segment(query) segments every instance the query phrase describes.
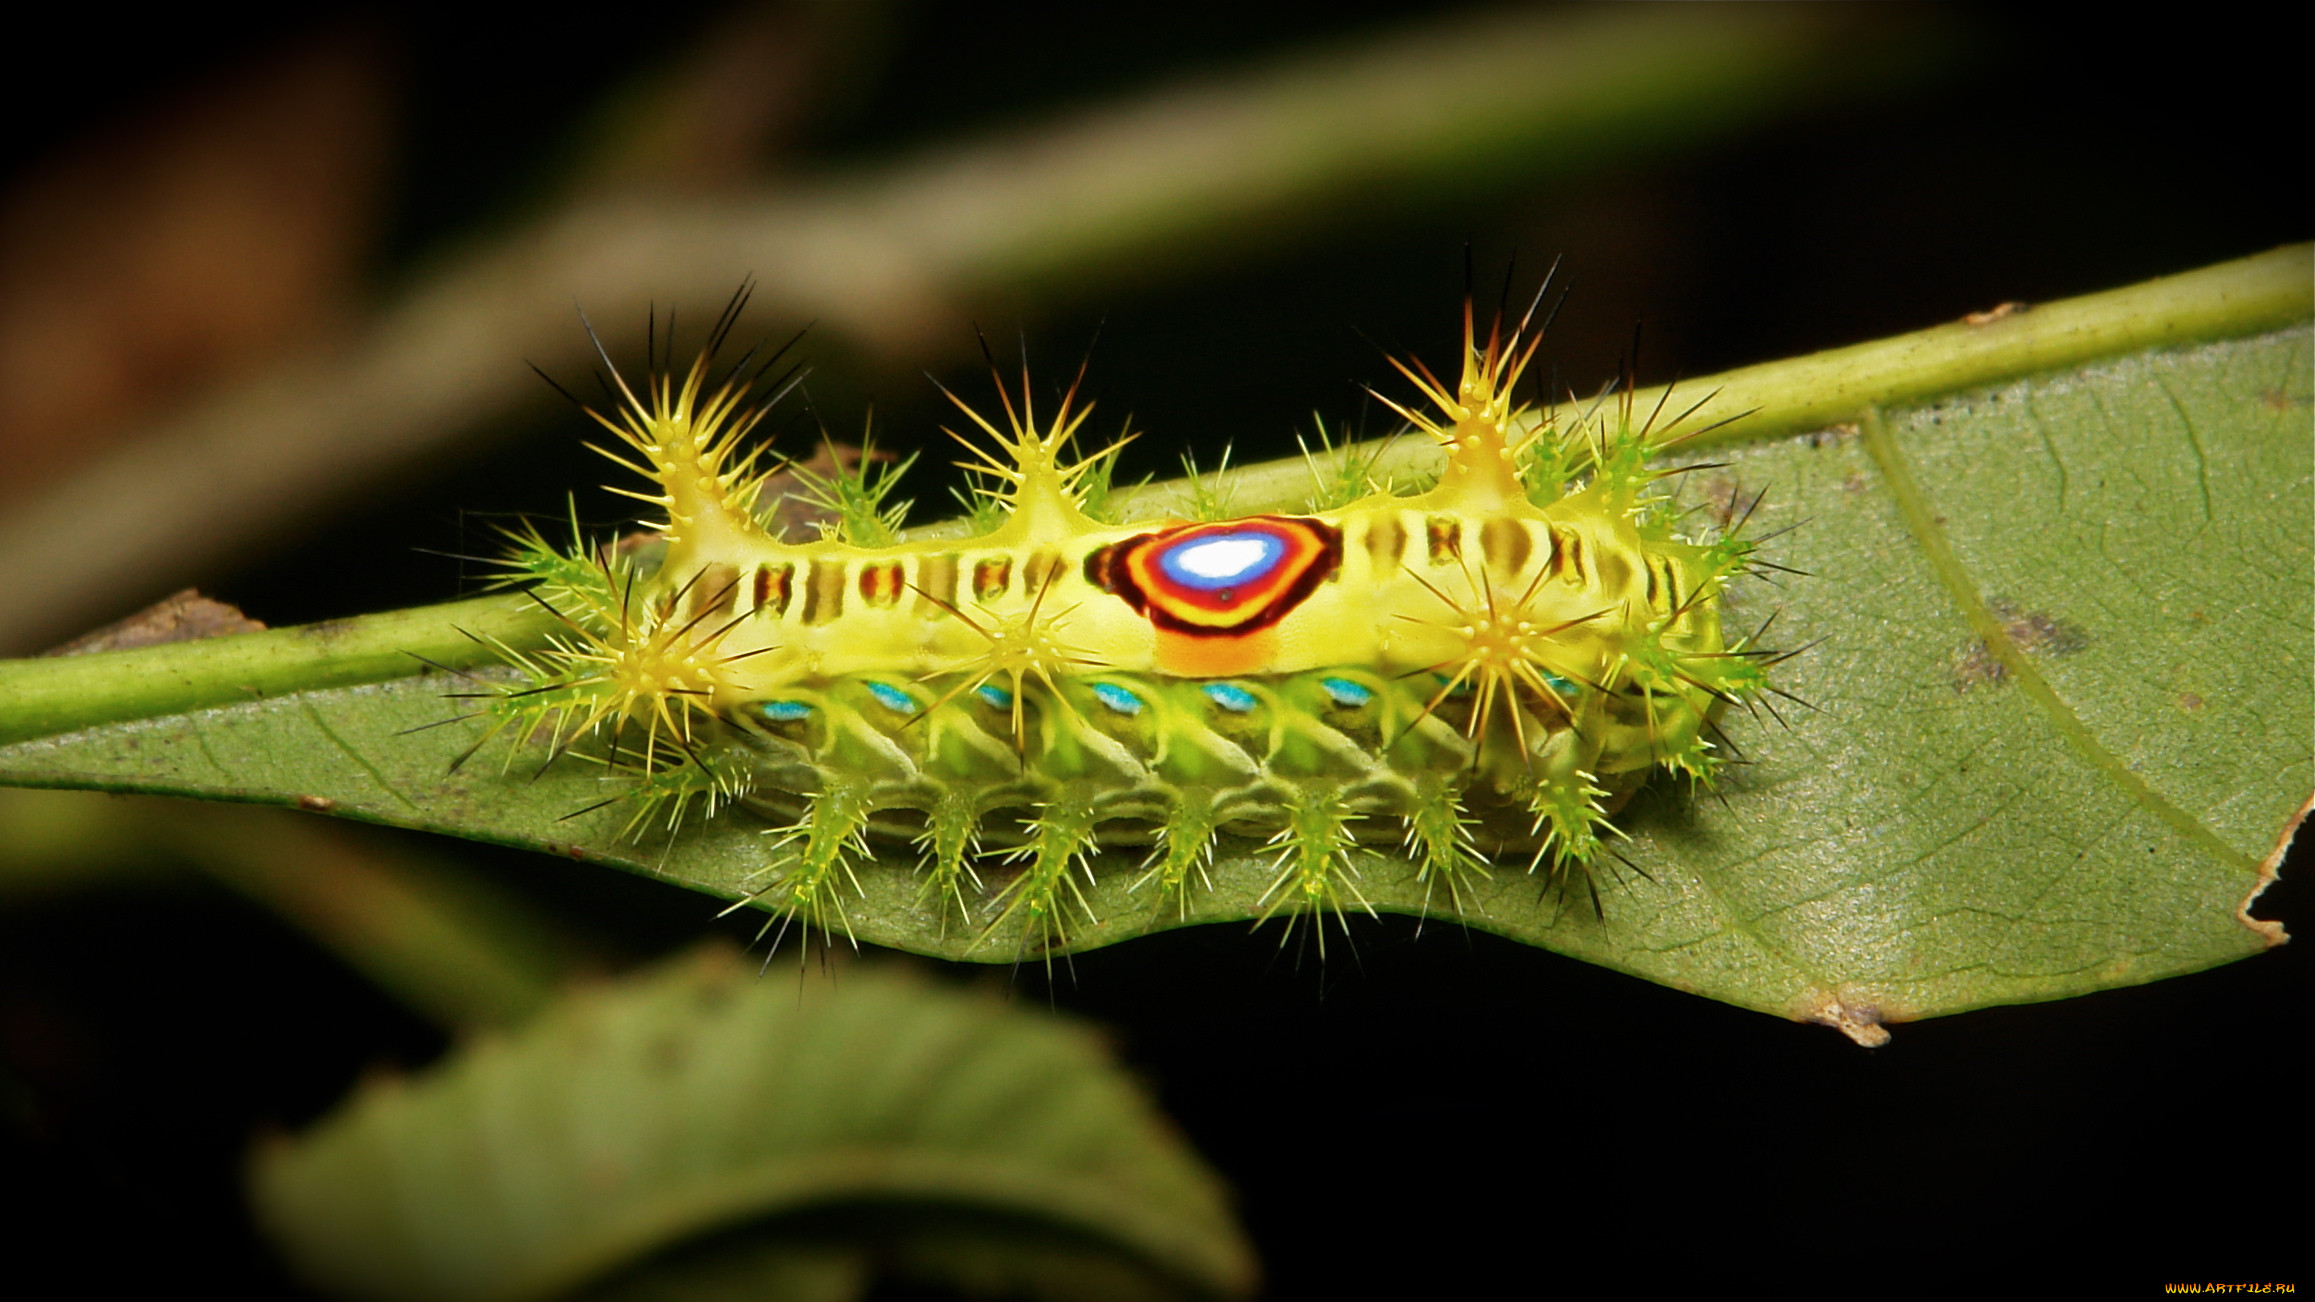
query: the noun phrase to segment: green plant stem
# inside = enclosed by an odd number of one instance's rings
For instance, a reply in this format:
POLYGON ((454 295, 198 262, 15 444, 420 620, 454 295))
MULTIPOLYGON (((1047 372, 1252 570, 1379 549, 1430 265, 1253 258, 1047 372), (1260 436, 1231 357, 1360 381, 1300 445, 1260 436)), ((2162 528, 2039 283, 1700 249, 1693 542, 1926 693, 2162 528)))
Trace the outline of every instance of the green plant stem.
MULTIPOLYGON (((2315 245, 2302 244, 2124 288, 2011 311, 1983 324, 1951 323, 1895 337, 1634 391, 1631 405, 1638 414, 1662 407, 1667 418, 1695 408, 1680 427, 1704 432, 1682 446, 1688 451, 1731 442, 1761 440, 1853 421, 1870 408, 1896 405, 2134 351, 2263 333, 2315 316, 2315 245)), ((1232 506, 1241 513, 1301 510, 1312 491, 1314 474, 1330 474, 1341 456, 1365 454, 1355 445, 1326 454, 1248 465, 1231 472, 1232 506)), ((1185 479, 1120 490, 1112 498, 1122 518, 1195 517, 1196 483, 1185 479)), ((1398 438, 1376 457, 1371 474, 1404 485, 1435 479, 1442 461, 1439 449, 1424 438, 1398 438)), ((911 539, 961 536, 961 521, 909 531, 911 539)), ((1552 413, 1565 426, 1591 404, 1569 402, 1552 413)))
POLYGON ((241 703, 301 691, 405 678, 432 665, 452 670, 496 661, 481 638, 521 645, 535 644, 558 625, 535 603, 517 594, 499 595, 297 627, 103 653, 0 662, 0 743, 56 734, 101 724, 241 703))

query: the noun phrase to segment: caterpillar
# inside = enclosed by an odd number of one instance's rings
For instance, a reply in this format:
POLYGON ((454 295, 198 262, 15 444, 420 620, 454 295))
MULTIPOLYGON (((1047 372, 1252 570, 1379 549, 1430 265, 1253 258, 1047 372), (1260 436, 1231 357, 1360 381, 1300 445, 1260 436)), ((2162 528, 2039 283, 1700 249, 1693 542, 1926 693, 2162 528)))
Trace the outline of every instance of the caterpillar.
POLYGON ((1445 453, 1436 484, 1403 492, 1352 467, 1299 513, 1224 519, 1108 519, 1114 448, 1078 455, 1079 383, 1041 420, 1024 375, 1017 400, 1000 375, 998 420, 949 395, 972 425, 973 537, 905 542, 885 501, 894 471, 871 460, 806 479, 837 520, 819 540, 789 542, 765 523, 766 454, 749 436, 787 386, 764 384, 768 360, 715 371, 743 291, 687 371, 655 367, 638 390, 602 354, 614 403, 587 412, 615 440, 596 448, 645 483, 617 490, 654 508, 657 561, 521 531, 505 566, 559 620, 561 632, 537 649, 497 648, 523 681, 490 694, 480 747, 502 733, 603 762, 627 783, 631 832, 743 807, 771 825, 755 904, 824 932, 840 927, 873 838, 915 844, 926 899, 1024 952, 1061 947, 1090 912, 1079 880, 1125 870, 1160 909, 1198 888, 1220 837, 1262 841, 1275 867, 1257 919, 1368 908, 1358 881, 1367 842, 1397 841, 1421 884, 1459 913, 1469 884, 1506 856, 1563 884, 1613 856, 1611 815, 1658 768, 1709 785, 1728 758, 1719 715, 1761 698, 1775 655, 1723 634, 1720 601, 1732 579, 1760 568, 1739 521, 1695 539, 1653 459, 1679 440, 1622 402, 1601 401, 1562 426, 1513 395, 1538 346, 1528 318, 1479 337, 1466 302, 1460 374, 1450 386, 1420 362, 1393 362, 1420 401, 1382 400, 1445 453))

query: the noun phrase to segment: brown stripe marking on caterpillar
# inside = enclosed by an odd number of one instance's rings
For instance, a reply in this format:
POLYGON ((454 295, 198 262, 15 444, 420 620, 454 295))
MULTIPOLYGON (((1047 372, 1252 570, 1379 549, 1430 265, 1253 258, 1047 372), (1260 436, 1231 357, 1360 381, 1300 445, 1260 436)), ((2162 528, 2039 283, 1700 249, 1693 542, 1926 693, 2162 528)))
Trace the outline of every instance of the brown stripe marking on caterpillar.
POLYGON ((1378 515, 1367 524, 1364 544, 1370 558, 1371 572, 1378 574, 1392 573, 1398 569, 1406 544, 1406 529, 1396 513, 1378 515))
POLYGON ((1554 526, 1550 531, 1554 549, 1552 564, 1553 572, 1562 578, 1579 585, 1588 585, 1593 581, 1587 565, 1581 535, 1573 530, 1554 526))
POLYGON ((1067 564, 1059 552, 1049 550, 1031 553, 1023 567, 1024 593, 1033 598, 1043 590, 1050 576, 1056 575, 1067 564))
POLYGON ((807 575, 801 621, 807 625, 823 623, 841 616, 843 607, 846 566, 842 561, 812 560, 807 575))
POLYGON ((922 557, 918 563, 916 586, 920 594, 916 613, 927 617, 947 616, 957 597, 959 559, 955 553, 938 553, 922 557))
POLYGON ((986 603, 1004 595, 1010 586, 1012 562, 1009 557, 1000 556, 984 559, 975 563, 973 574, 973 590, 976 600, 986 603))
POLYGON ((755 609, 759 612, 769 609, 774 617, 784 615, 791 600, 794 565, 786 563, 760 565, 756 571, 754 587, 755 609))
POLYGON ((888 608, 896 604, 905 588, 904 568, 901 562, 894 561, 864 563, 859 571, 858 588, 863 599, 871 608, 888 608))
POLYGON ((1647 592, 1649 606, 1652 611, 1668 614, 1679 611, 1683 603, 1678 570, 1668 558, 1650 555, 1646 567, 1648 577, 1647 592))
POLYGON ((1457 517, 1446 515, 1426 516, 1428 559, 1432 565, 1441 564, 1451 558, 1459 558, 1461 554, 1461 522, 1457 517))
POLYGON ((1533 538, 1524 521, 1500 517, 1484 520, 1481 532, 1481 550, 1488 564, 1505 572, 1516 574, 1524 570, 1532 551, 1533 538))

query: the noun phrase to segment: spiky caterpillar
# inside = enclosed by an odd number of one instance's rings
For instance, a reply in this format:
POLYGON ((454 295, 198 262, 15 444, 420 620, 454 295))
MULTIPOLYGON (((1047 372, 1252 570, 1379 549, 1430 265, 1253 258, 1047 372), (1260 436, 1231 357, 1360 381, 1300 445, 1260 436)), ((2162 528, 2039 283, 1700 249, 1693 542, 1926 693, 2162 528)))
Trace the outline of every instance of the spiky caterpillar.
POLYGON ((1669 440, 1612 403, 1560 430, 1512 399, 1536 342, 1497 327, 1480 343, 1467 306, 1461 376, 1451 389, 1419 364, 1399 366, 1430 406, 1396 408, 1446 452, 1438 484, 1408 496, 1364 484, 1301 515, 1109 524, 1097 519, 1109 453, 1073 460, 1069 445, 1086 416, 1070 391, 1048 423, 1004 392, 1003 428, 959 405, 994 445, 967 465, 995 483, 975 505, 985 529, 966 541, 898 542, 870 466, 818 486, 842 522, 827 539, 790 544, 759 521, 763 480, 745 379, 711 377, 712 346, 684 375, 656 374, 599 422, 620 441, 605 453, 647 479, 665 552, 655 567, 560 550, 529 534, 509 565, 567 626, 548 648, 505 655, 531 681, 492 700, 493 729, 592 755, 633 777, 631 830, 739 802, 783 824, 756 899, 811 926, 837 927, 868 835, 913 839, 922 849, 926 892, 993 933, 1016 929, 1025 946, 1060 944, 1087 908, 1076 883, 1102 845, 1151 846, 1136 883, 1178 905, 1224 834, 1265 838, 1277 857, 1262 915, 1365 906, 1356 872, 1361 839, 1403 839, 1419 879, 1459 909, 1466 880, 1508 849, 1560 876, 1589 870, 1604 854, 1609 815, 1660 766, 1709 783, 1721 759, 1708 736, 1722 707, 1765 691, 1768 655, 1722 636, 1719 597, 1749 564, 1750 544, 1734 535, 1690 542, 1650 460, 1669 440), (993 854, 1018 867, 992 895, 975 870, 993 854))

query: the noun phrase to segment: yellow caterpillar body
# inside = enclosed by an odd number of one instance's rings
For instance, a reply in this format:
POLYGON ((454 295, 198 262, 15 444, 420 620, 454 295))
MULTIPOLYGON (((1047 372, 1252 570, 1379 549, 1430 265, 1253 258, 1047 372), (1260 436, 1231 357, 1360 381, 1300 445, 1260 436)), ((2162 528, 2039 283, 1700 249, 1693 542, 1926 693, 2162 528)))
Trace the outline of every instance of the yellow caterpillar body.
POLYGON ((973 539, 899 542, 873 506, 852 512, 836 538, 788 543, 760 523, 758 457, 741 443, 757 417, 740 382, 712 383, 705 356, 681 379, 657 375, 601 422, 621 440, 611 454, 648 479, 666 551, 650 572, 529 546, 514 565, 570 627, 552 648, 508 656, 532 681, 494 703, 500 729, 601 747, 633 777, 642 820, 741 803, 785 824, 759 894, 775 909, 823 926, 842 920, 842 890, 871 832, 921 844, 929 891, 994 931, 1015 919, 1032 945, 1060 942, 1087 907, 1075 882, 1101 846, 1151 845, 1140 881, 1177 898, 1223 835, 1266 837, 1278 853, 1269 911, 1363 905, 1355 882, 1360 840, 1403 837, 1420 877, 1459 901, 1461 882, 1511 846, 1559 871, 1593 864, 1609 814, 1659 766, 1709 780, 1715 714, 1764 689, 1767 655, 1723 638, 1719 595, 1748 564, 1750 545, 1732 537, 1688 541, 1648 459, 1661 448, 1620 406, 1561 431, 1511 400, 1534 343, 1473 335, 1467 309, 1464 365, 1453 389, 1414 366, 1430 414, 1400 408, 1447 456, 1437 485, 1407 497, 1384 490, 1303 514, 1103 524, 1087 509, 1106 454, 1071 460, 1074 392, 1046 425, 1007 398, 1005 429, 973 417, 997 447, 974 451, 1002 520, 973 539), (974 864, 995 851, 1025 866, 988 898, 974 864))

